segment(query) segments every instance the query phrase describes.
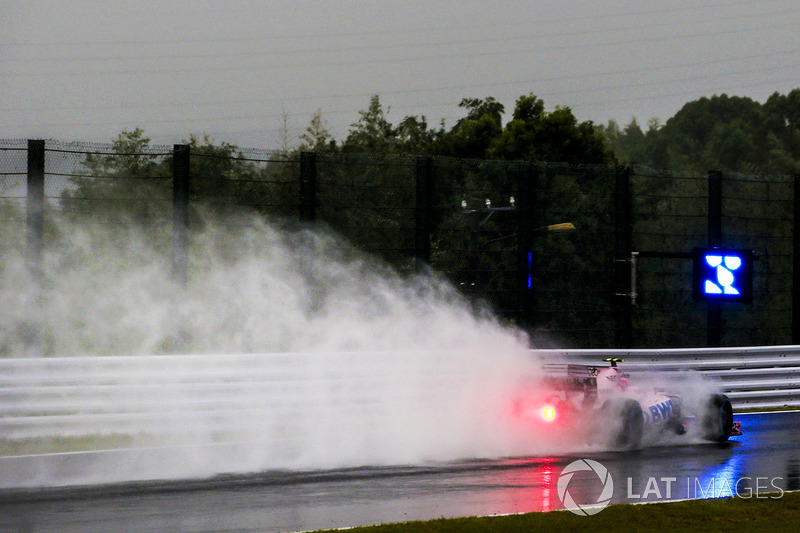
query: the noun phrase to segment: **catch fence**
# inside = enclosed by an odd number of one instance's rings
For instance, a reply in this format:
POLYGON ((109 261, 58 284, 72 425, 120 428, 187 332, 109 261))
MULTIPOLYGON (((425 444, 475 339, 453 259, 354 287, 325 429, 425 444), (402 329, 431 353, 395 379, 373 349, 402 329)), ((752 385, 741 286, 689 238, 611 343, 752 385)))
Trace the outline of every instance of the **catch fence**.
POLYGON ((288 224, 319 224, 329 226, 361 251, 380 257, 403 274, 443 274, 478 306, 486 306, 530 333, 535 343, 589 348, 781 345, 800 341, 800 241, 800 231, 794 207, 798 200, 797 176, 751 176, 716 173, 697 175, 631 167, 618 167, 331 152, 289 153, 198 145, 102 144, 0 140, 0 249, 5 265, 15 256, 24 257, 34 273, 65 237, 58 229, 65 219, 103 226, 147 228, 154 245, 170 257, 177 279, 185 283, 192 270, 193 247, 203 245, 192 236, 206 223, 201 213, 224 213, 229 221, 246 212, 288 224), (691 250, 705 245, 753 249, 756 255, 752 303, 710 303, 693 300, 691 250))

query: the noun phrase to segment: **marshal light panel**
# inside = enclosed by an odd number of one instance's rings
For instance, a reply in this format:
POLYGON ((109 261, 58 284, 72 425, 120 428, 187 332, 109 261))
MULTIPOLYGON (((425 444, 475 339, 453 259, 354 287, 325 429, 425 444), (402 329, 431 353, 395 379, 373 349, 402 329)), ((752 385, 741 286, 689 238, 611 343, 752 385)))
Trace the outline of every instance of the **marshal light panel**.
POLYGON ((693 295, 696 300, 708 300, 750 302, 752 298, 753 250, 718 248, 695 248, 693 256, 693 295))

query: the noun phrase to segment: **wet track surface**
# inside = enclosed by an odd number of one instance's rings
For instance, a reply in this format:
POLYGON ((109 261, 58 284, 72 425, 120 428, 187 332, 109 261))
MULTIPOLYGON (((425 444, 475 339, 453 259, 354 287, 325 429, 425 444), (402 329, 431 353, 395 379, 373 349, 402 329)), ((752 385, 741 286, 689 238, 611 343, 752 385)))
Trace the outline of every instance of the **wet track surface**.
MULTIPOLYGON (((606 466, 614 484, 612 503, 727 496, 737 493, 746 497, 763 496, 777 490, 800 490, 800 412, 760 415, 737 415, 746 434, 722 445, 708 444, 658 447, 629 452, 584 454, 566 457, 526 458, 491 461, 466 461, 437 466, 368 468, 298 473, 276 472, 196 481, 67 488, 50 491, 34 490, 0 491, 0 531, 258 531, 290 531, 459 516, 498 514, 563 509, 558 493, 558 480, 564 467, 576 459, 589 458, 606 466)), ((574 500, 582 504, 596 502, 603 486, 595 474, 578 473, 569 482, 568 491, 574 500)))

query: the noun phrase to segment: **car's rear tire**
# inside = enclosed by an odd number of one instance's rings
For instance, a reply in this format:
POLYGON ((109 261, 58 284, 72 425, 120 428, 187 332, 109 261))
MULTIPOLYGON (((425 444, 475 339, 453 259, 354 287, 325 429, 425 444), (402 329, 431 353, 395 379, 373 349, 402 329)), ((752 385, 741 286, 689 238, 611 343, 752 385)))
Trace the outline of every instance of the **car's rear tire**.
POLYGON ((731 403, 728 397, 723 394, 712 394, 706 400, 699 413, 702 436, 705 440, 716 442, 724 442, 728 440, 731 435, 733 426, 733 411, 731 403))
POLYGON ((640 448, 643 432, 644 420, 641 406, 638 401, 631 399, 620 399, 607 402, 603 407, 610 415, 616 417, 616 422, 613 426, 616 432, 612 435, 611 443, 615 448, 626 450, 640 448))

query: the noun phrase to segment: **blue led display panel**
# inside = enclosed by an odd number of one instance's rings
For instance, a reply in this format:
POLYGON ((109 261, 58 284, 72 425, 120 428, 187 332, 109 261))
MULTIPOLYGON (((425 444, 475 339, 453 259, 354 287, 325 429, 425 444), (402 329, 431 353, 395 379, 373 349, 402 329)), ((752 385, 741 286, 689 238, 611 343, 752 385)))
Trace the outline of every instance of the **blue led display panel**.
POLYGON ((751 302, 752 298, 753 250, 718 248, 695 248, 693 256, 693 295, 696 300, 709 300, 751 302))

